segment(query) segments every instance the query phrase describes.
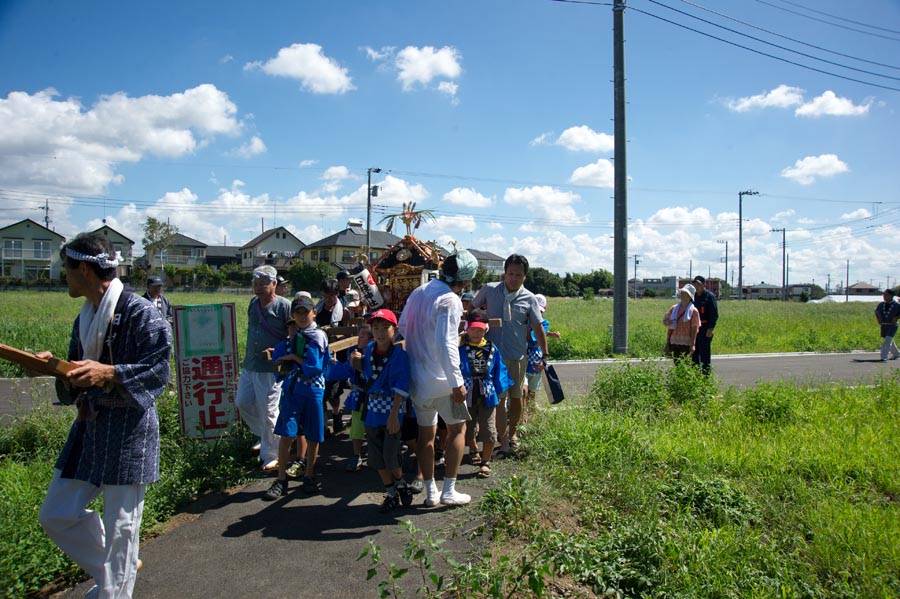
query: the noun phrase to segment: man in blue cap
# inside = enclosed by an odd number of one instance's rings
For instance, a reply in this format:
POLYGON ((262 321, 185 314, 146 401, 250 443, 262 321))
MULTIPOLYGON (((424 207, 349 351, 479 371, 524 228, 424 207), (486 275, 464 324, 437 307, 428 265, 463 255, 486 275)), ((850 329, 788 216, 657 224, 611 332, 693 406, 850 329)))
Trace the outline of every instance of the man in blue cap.
POLYGON ((157 309, 162 317, 172 326, 174 316, 173 309, 167 297, 162 294, 163 281, 160 276, 152 275, 147 280, 147 290, 143 297, 152 303, 157 309))
POLYGON ((459 295, 475 276, 479 262, 467 250, 456 250, 443 262, 438 277, 414 290, 408 299, 402 312, 398 327, 405 340, 411 368, 410 394, 414 405, 419 428, 417 452, 420 467, 425 480, 426 506, 467 504, 472 499, 469 495, 455 490, 456 478, 465 445, 465 426, 469 417, 465 402, 466 393, 465 382, 460 369, 458 329, 463 310, 459 295), (448 435, 445 457, 445 475, 443 489, 439 492, 434 480, 434 442, 439 414, 446 423, 448 435))

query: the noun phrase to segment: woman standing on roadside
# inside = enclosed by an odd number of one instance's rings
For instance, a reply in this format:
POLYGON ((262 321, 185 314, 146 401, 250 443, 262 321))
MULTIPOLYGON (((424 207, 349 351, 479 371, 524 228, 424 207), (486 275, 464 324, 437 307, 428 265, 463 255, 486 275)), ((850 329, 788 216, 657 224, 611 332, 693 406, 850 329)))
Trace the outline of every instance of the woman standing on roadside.
POLYGON ((664 317, 663 322, 667 327, 667 354, 677 361, 681 357, 685 355, 690 356, 695 349, 697 336, 700 326, 700 319, 699 312, 692 304, 696 290, 692 284, 686 284, 679 291, 680 302, 671 307, 664 317))

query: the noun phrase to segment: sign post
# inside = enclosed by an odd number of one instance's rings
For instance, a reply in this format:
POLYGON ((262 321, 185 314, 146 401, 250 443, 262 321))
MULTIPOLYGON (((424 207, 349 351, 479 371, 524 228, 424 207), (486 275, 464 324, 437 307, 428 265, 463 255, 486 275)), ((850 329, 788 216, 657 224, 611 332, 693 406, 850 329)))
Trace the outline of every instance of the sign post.
POLYGON ((202 305, 178 306, 174 308, 174 332, 176 351, 176 363, 182 432, 188 438, 209 440, 223 437, 232 423, 239 421, 235 404, 238 370, 238 355, 236 337, 235 305, 231 303, 202 305))

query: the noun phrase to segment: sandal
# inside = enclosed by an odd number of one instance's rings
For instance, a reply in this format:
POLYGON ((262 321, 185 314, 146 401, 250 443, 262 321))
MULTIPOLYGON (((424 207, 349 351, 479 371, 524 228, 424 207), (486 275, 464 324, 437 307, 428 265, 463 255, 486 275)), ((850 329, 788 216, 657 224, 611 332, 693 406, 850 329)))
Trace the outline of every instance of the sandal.
POLYGON ((483 479, 491 477, 491 469, 490 462, 483 462, 480 467, 479 471, 476 473, 477 477, 483 479))
POLYGON ((482 459, 480 453, 476 452, 471 452, 469 455, 470 459, 470 463, 475 466, 482 465, 482 459))

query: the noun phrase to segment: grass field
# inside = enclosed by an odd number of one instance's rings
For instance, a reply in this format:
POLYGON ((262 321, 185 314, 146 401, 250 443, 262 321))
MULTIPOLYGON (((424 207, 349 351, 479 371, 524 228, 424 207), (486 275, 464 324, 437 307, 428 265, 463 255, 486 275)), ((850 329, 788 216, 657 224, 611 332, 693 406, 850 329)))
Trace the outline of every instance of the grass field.
MULTIPOLYGON (((720 354, 811 351, 828 352, 875 349, 881 344, 873 314, 875 303, 854 302, 848 303, 812 304, 755 301, 726 301, 719 304, 720 317, 712 352, 720 354)), ((66 354, 72 324, 80 309, 81 300, 69 298, 66 293, 33 291, 2 291, 0 297, 0 342, 29 351, 49 350, 60 357, 66 354)), ((562 339, 550 339, 550 359, 588 359, 612 356, 612 301, 568 298, 551 298, 546 316, 553 329, 562 332, 562 339)), ((661 355, 665 330, 660 320, 674 300, 642 299, 629 302, 629 355, 636 358, 661 355)), ((243 351, 247 325, 247 307, 252 296, 220 293, 173 293, 168 296, 174 305, 234 302, 236 306, 239 353, 243 351)), ((0 377, 22 377, 20 369, 9 362, 0 361, 0 377)))

